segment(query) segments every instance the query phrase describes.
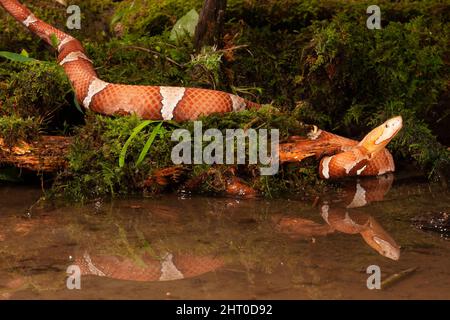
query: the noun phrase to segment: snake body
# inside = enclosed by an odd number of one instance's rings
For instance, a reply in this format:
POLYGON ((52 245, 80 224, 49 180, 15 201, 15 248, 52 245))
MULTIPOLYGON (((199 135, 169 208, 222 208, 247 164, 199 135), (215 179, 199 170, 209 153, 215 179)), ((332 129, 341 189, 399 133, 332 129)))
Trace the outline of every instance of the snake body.
POLYGON ((117 279, 120 280, 143 281, 166 281, 179 280, 199 276, 218 269, 224 265, 223 259, 209 256, 183 255, 174 255, 170 253, 166 253, 161 259, 156 259, 145 255, 141 258, 142 265, 137 264, 133 259, 124 257, 103 255, 91 256, 88 252, 84 252, 83 255, 76 258, 75 263, 80 269, 82 275, 92 275, 117 279))
POLYGON ((366 206, 373 202, 382 201, 387 192, 389 191, 393 182, 393 174, 383 175, 372 180, 359 180, 354 184, 348 185, 346 189, 348 190, 344 202, 339 205, 328 203, 323 203, 320 208, 320 213, 325 222, 335 230, 348 234, 360 234, 366 243, 382 255, 393 260, 398 260, 400 257, 400 247, 388 232, 387 233, 375 219, 364 211, 355 211, 354 209, 366 206))
POLYGON ((133 113, 145 119, 156 119, 182 121, 195 119, 202 115, 243 110, 247 108, 259 107, 259 105, 232 94, 211 90, 195 88, 114 84, 99 79, 92 63, 88 57, 80 41, 35 17, 32 12, 16 0, 0 0, 1 5, 17 20, 23 24, 32 32, 52 46, 52 38, 56 38, 58 45, 58 62, 64 69, 76 93, 77 99, 86 108, 106 115, 121 114, 129 114, 133 113))
MULTIPOLYGON (((0 0, 0 4, 10 14, 32 32, 51 45, 57 42, 58 62, 64 69, 75 91, 77 100, 86 108, 105 115, 118 115, 135 114, 144 119, 185 121, 192 120, 204 115, 260 108, 259 104, 247 100, 233 94, 207 89, 164 86, 151 86, 116 84, 105 82, 99 78, 80 41, 37 18, 29 9, 16 0, 0 0)), ((319 167, 319 175, 325 179, 331 179, 357 175, 378 175, 395 170, 392 156, 385 147, 402 126, 401 116, 387 121, 382 125, 372 131, 360 142, 341 137, 322 130, 315 132, 311 140, 328 142, 332 141, 340 147, 336 154, 324 156, 319 167)), ((284 158, 280 148, 280 159, 284 158)))

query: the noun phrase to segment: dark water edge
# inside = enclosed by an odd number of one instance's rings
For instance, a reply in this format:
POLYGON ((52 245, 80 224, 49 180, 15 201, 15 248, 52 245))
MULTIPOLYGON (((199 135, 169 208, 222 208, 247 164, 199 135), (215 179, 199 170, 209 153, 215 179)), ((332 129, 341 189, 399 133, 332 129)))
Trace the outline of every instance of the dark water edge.
POLYGON ((293 199, 271 199, 243 200, 207 197, 168 195, 150 199, 134 198, 92 202, 85 205, 70 205, 42 202, 29 209, 41 195, 40 188, 12 185, 0 185, 0 299, 279 299, 450 299, 450 241, 434 232, 423 232, 412 225, 411 218, 429 213, 450 211, 450 193, 440 185, 399 175, 391 185, 382 180, 365 180, 359 183, 370 203, 364 206, 347 208, 352 202, 355 206, 354 186, 326 195, 319 200, 306 202, 293 199), (398 261, 383 255, 363 235, 368 225, 380 230, 382 238, 400 247, 398 261), (382 281, 393 275, 413 269, 408 275, 380 290, 368 290, 366 282, 369 275, 366 271, 370 265, 380 266, 382 281), (66 285, 67 275, 66 270, 69 265, 78 265, 85 274, 81 276, 81 290, 69 290, 66 285), (324 205, 329 214, 324 218, 324 205))

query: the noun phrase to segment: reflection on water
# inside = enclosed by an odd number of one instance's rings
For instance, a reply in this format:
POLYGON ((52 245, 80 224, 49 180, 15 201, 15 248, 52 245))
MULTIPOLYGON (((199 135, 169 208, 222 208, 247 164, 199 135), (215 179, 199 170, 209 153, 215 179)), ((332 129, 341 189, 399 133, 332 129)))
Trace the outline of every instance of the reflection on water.
POLYGON ((40 196, 39 190, 8 186, 0 186, 0 299, 36 298, 156 298, 160 299, 271 298, 426 298, 431 297, 450 298, 450 274, 448 267, 450 243, 437 236, 419 231, 411 226, 411 217, 427 211, 448 211, 450 200, 448 193, 437 186, 420 183, 393 182, 393 175, 351 181, 338 192, 307 203, 290 199, 239 200, 219 198, 163 196, 155 199, 130 199, 92 202, 83 206, 42 202, 34 206, 29 216, 28 209, 40 196), (416 274, 387 290, 368 290, 366 286, 366 268, 371 265, 379 265, 384 277, 418 266, 416 274), (81 271, 81 290, 70 290, 66 288, 67 268, 74 265, 81 271))
POLYGON ((347 234, 360 234, 367 244, 382 255, 391 259, 396 260, 400 259, 400 248, 392 237, 381 226, 372 216, 364 212, 355 211, 354 208, 366 206, 375 201, 382 201, 385 195, 389 190, 393 181, 393 174, 368 179, 353 181, 346 184, 344 195, 339 203, 329 203, 329 201, 324 201, 320 208, 322 217, 329 227, 319 225, 313 221, 301 218, 284 217, 278 222, 280 231, 285 232, 293 236, 299 235, 312 236, 323 236, 336 231, 334 230, 347 234))
POLYGON ((92 257, 85 251, 83 256, 76 259, 74 264, 80 267, 82 275, 93 275, 125 280, 142 281, 168 281, 194 277, 218 269, 224 265, 223 259, 217 257, 213 257, 197 255, 174 255, 170 253, 165 254, 159 258, 152 257, 148 254, 145 254, 141 257, 139 262, 129 258, 109 255, 92 257))

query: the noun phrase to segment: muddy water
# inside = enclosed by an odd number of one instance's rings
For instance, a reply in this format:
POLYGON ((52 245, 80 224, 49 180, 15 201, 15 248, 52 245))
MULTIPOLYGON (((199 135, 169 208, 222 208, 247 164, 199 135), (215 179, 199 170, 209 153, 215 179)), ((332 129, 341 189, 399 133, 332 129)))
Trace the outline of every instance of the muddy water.
MULTIPOLYGON (((87 299, 294 299, 355 298, 369 299, 450 298, 450 241, 435 233, 428 233, 418 230, 411 225, 411 217, 430 212, 450 211, 450 193, 439 186, 408 179, 397 179, 393 182, 376 180, 360 182, 359 187, 351 183, 334 194, 305 202, 293 199, 245 200, 167 195, 150 199, 131 199, 107 201, 94 201, 83 206, 41 202, 29 209, 41 195, 40 189, 20 186, 0 185, 0 299, 41 299, 46 298, 87 299), (382 280, 412 268, 416 271, 379 290, 367 288, 367 268, 371 265, 380 266, 382 280), (79 290, 67 288, 68 266, 81 273, 79 290)), ((69 285, 78 284, 70 278, 69 285)))

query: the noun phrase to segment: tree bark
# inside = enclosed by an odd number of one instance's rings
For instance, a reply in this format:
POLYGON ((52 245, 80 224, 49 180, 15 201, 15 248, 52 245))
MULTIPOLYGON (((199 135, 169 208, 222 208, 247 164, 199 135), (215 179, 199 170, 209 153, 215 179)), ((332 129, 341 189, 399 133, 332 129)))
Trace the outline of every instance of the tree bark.
POLYGON ((11 147, 6 146, 2 138, 0 138, 0 164, 6 164, 13 165, 16 167, 39 172, 56 172, 66 167, 67 165, 67 155, 73 138, 61 136, 40 136, 37 140, 30 143, 20 142, 15 146, 11 147))
POLYGON ((200 14, 199 21, 196 28, 195 32, 194 41, 194 47, 197 52, 205 45, 214 46, 221 48, 223 45, 223 40, 222 42, 223 34, 224 20, 226 8, 227 0, 205 0, 200 14))

